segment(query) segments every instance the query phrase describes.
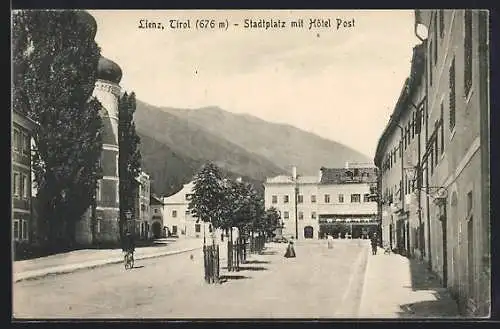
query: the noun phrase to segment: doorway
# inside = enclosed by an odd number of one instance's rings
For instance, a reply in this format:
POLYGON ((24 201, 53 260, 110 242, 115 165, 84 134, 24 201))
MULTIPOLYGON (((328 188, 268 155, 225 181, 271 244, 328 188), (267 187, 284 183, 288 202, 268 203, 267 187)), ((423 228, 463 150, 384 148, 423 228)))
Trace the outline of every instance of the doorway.
POLYGON ((309 226, 306 226, 304 229, 304 238, 307 239, 312 239, 313 237, 313 227, 309 226))
POLYGON ((152 229, 153 237, 156 239, 161 238, 162 232, 162 228, 160 223, 158 222, 154 222, 152 225, 152 229))

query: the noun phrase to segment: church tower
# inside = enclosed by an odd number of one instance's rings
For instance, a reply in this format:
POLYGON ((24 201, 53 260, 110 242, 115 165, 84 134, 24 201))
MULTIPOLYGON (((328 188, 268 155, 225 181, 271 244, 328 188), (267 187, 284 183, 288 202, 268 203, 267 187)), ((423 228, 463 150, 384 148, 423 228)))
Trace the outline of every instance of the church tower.
POLYGON ((119 84, 122 77, 122 70, 116 63, 104 57, 101 57, 98 64, 98 70, 97 79, 93 95, 100 101, 103 107, 100 114, 103 122, 103 146, 102 155, 100 161, 103 178, 98 181, 98 185, 96 193, 96 207, 94 217, 94 242, 105 243, 112 243, 119 240, 119 168, 118 163, 119 159, 118 126, 119 122, 118 115, 118 104, 121 91, 119 84))
MULTIPOLYGON (((76 224, 76 235, 77 243, 84 245, 99 244, 103 245, 116 243, 120 240, 119 227, 119 185, 118 162, 119 153, 118 138, 118 103, 121 92, 120 83, 122 76, 122 70, 117 64, 107 58, 101 57, 98 62, 97 77, 93 94, 103 105, 100 114, 103 125, 102 140, 103 144, 100 165, 102 169, 103 178, 99 180, 96 192, 96 206, 89 209, 76 224)), ((96 19, 86 11, 82 10, 78 12, 81 23, 87 25, 91 38, 95 37, 97 29, 96 19)))

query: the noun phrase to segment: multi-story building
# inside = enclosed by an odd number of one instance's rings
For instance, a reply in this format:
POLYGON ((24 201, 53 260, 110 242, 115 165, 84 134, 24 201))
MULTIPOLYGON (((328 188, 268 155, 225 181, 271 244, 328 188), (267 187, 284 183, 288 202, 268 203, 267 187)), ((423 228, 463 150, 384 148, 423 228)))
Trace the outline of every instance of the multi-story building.
POLYGON ((193 192, 194 180, 182 186, 184 187, 178 192, 170 196, 163 198, 163 213, 164 225, 171 236, 186 237, 203 238, 204 234, 207 239, 210 232, 209 224, 199 221, 189 212, 188 208, 189 202, 193 192))
POLYGON ((151 197, 150 190, 150 177, 146 172, 141 171, 136 179, 137 184, 136 189, 135 207, 134 222, 135 229, 135 234, 141 239, 148 239, 152 237, 151 226, 150 198, 151 197))
POLYGON ((31 168, 31 140, 32 132, 36 125, 36 123, 23 114, 13 110, 12 115, 12 151, 11 149, 12 167, 12 238, 17 248, 20 244, 26 244, 34 239, 34 229, 37 225, 32 220, 31 212, 32 202, 31 198, 32 194, 31 179, 32 175, 31 168))
POLYGON ((266 179, 265 186, 265 209, 276 208, 280 214, 283 225, 282 234, 286 237, 301 239, 323 238, 330 234, 336 237, 366 237, 378 229, 377 204, 373 197, 376 191, 377 177, 376 167, 364 164, 346 164, 346 168, 321 168, 318 176, 298 176, 295 166, 291 176, 282 175, 266 179))
MULTIPOLYGON (((119 223, 119 176, 118 157, 119 153, 118 140, 118 103, 121 91, 119 84, 122 76, 121 68, 115 63, 105 57, 101 57, 98 64, 97 80, 93 94, 100 102, 102 106, 100 113, 103 123, 103 130, 102 137, 103 147, 101 157, 99 161, 103 177, 98 182, 95 197, 95 208, 83 216, 82 220, 77 223, 76 234, 77 241, 81 244, 111 244, 116 243, 120 240, 119 223)), ((94 21, 93 17, 89 15, 94 21)))
POLYGON ((410 77, 406 80, 392 115, 378 143, 374 162, 379 168, 379 182, 381 210, 379 214, 381 218, 382 241, 385 246, 404 254, 410 254, 422 257, 426 254, 423 244, 424 236, 428 230, 428 226, 423 220, 420 210, 415 182, 411 179, 409 169, 419 165, 420 155, 425 144, 425 131, 422 127, 425 115, 425 77, 424 73, 425 65, 425 44, 421 44, 414 47, 410 73, 410 77))
MULTIPOLYGON (((414 96, 421 94, 423 99, 420 152, 408 162, 406 173, 414 172, 415 183, 410 185, 417 191, 417 209, 425 229, 425 246, 423 255, 432 269, 456 298, 464 315, 487 316, 490 312, 491 263, 490 259, 489 154, 489 103, 488 12, 479 10, 415 10, 415 30, 422 43, 424 58, 423 78, 419 84, 414 82, 410 87, 414 96)), ((384 132, 375 159, 378 166, 384 169, 385 163, 390 156, 393 134, 384 132)), ((402 106, 399 112, 406 112, 407 117, 413 110, 411 106, 402 106)), ((386 185, 392 183, 390 169, 385 174, 386 185)), ((404 114, 398 114, 397 122, 403 120, 404 114)), ((385 190, 383 178, 381 192, 384 196, 385 190)), ((411 247, 411 240, 407 244, 411 247)))
POLYGON ((163 201, 159 198, 152 194, 151 195, 150 199, 151 219, 150 221, 151 225, 151 229, 152 237, 156 239, 159 238, 164 237, 165 235, 163 223, 163 217, 162 213, 163 207, 163 201))

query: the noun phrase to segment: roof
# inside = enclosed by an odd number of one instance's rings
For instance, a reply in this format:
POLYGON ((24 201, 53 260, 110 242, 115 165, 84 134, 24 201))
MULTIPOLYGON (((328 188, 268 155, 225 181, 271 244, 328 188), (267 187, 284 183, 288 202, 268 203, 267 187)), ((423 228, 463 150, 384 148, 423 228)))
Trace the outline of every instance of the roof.
POLYGON ((373 167, 365 167, 361 168, 321 168, 322 174, 320 184, 338 184, 361 183, 373 183, 377 181, 377 168, 373 167))
MULTIPOLYGON (((292 177, 293 176, 282 175, 278 175, 280 176, 270 177, 272 178, 267 178, 265 183, 268 184, 295 184, 295 182, 292 177)), ((315 176, 300 176, 300 174, 297 178, 297 183, 300 184, 315 184, 319 183, 319 177, 315 176)))
POLYGON ((415 91, 422 78, 425 66, 425 49, 426 41, 413 48, 413 54, 411 66, 410 75, 406 80, 403 87, 393 112, 386 127, 383 132, 378 142, 374 160, 375 165, 380 166, 381 161, 388 139, 396 128, 402 115, 408 108, 408 102, 415 91))
POLYGON ((12 121, 24 126, 28 129, 32 130, 38 125, 35 121, 30 118, 25 114, 18 110, 14 109, 13 108, 12 115, 12 121))
POLYGON ((113 82, 117 84, 121 81, 122 75, 122 71, 119 65, 113 61, 105 57, 101 56, 98 62, 97 74, 97 78, 103 80, 113 82))
POLYGON ((158 197, 154 196, 156 195, 151 194, 150 197, 150 205, 162 205, 164 204, 162 200, 158 197))

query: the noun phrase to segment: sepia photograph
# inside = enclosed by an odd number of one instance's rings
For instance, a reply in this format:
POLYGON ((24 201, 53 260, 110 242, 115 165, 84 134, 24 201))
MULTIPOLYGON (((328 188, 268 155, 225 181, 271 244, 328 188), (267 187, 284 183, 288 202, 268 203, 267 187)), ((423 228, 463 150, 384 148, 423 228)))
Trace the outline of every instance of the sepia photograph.
POLYGON ((491 315, 490 144, 490 11, 481 9, 347 10, 209 10, 11 9, 11 181, 12 321, 38 320, 141 319, 171 320, 250 319, 313 320, 358 319, 488 319, 491 315))

